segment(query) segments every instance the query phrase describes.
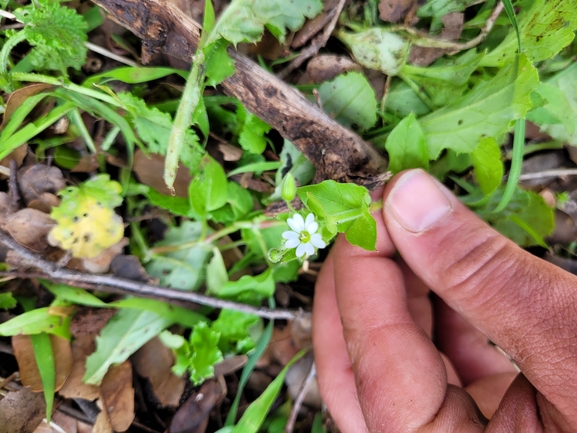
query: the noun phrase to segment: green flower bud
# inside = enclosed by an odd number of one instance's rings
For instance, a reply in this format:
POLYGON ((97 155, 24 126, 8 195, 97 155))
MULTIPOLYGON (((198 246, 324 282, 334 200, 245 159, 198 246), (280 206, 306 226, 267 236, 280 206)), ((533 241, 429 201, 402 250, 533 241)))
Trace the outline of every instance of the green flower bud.
POLYGON ((289 203, 295 198, 296 192, 296 185, 294 177, 289 171, 285 177, 283 183, 281 194, 283 200, 289 203))

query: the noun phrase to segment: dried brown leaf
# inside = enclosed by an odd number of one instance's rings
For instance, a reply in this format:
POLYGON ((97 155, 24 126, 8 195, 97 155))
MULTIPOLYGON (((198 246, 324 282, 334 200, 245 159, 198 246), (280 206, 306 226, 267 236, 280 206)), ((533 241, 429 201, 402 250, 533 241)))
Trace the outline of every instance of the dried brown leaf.
MULTIPOLYGON (((463 28, 464 18, 464 13, 453 12, 445 15, 441 19, 444 25, 444 27, 440 35, 439 39, 449 41, 457 41, 461 34, 463 28)), ((447 50, 436 48, 413 46, 408 59, 409 63, 419 66, 427 66, 445 54, 447 50)))
POLYGON ((213 408, 221 402, 224 397, 223 390, 220 384, 217 381, 211 380, 204 383, 198 392, 192 394, 182 406, 178 410, 173 418, 169 429, 169 433, 205 433, 208 422, 209 415, 213 408))
MULTIPOLYGON (((33 349, 32 341, 29 335, 17 335, 12 337, 12 344, 14 351, 14 355, 17 360, 22 384, 29 387, 33 392, 41 392, 44 388, 33 349)), ((55 371, 55 390, 59 390, 63 385, 70 373, 72 368, 72 354, 69 340, 55 335, 49 335, 54 357, 55 371)))
POLYGON ((86 358, 93 353, 95 346, 94 340, 96 336, 96 334, 81 336, 73 341, 71 348, 73 364, 69 376, 59 391, 60 396, 71 399, 80 398, 87 400, 92 401, 99 397, 99 390, 96 386, 87 384, 82 380, 85 373, 86 358))
POLYGON ((5 229, 20 244, 36 252, 42 253, 48 249, 47 234, 55 224, 54 220, 47 214, 35 209, 26 208, 8 216, 5 222, 5 229))
POLYGON ((11 93, 7 101, 2 124, 1 123, 0 129, 3 129, 11 118, 15 110, 21 106, 24 101, 30 97, 52 88, 54 86, 47 84, 39 83, 37 84, 32 84, 17 90, 11 93))
POLYGON ((148 379, 152 387, 153 392, 163 406, 178 406, 187 381, 182 377, 176 376, 171 370, 174 363, 174 356, 172 350, 165 346, 157 336, 147 343, 131 357, 135 370, 137 374, 148 379))
POLYGON ((397 23, 403 20, 408 16, 410 12, 415 11, 418 6, 418 0, 381 0, 378 5, 379 17, 382 21, 393 23, 397 23))
POLYGON ((89 259, 82 259, 82 266, 87 272, 95 274, 100 273, 106 273, 110 269, 110 265, 113 259, 120 254, 121 254, 125 246, 129 244, 128 238, 122 238, 119 242, 104 250, 97 256, 93 258, 89 259))
POLYGON ((112 308, 96 308, 79 306, 76 313, 72 319, 70 326, 71 333, 75 338, 79 339, 84 336, 90 336, 94 338, 106 324, 111 317, 118 311, 112 308))
POLYGON ((318 55, 308 62, 306 70, 313 83, 321 83, 325 81, 334 79, 337 75, 352 71, 362 72, 363 68, 347 56, 331 55, 318 55))
MULTIPOLYGON (((134 157, 134 162, 133 169, 139 181, 144 184, 152 187, 163 194, 170 195, 171 193, 166 186, 163 179, 164 159, 161 155, 153 154, 145 155, 142 151, 136 150, 134 157)), ((184 197, 188 197, 188 188, 189 184, 192 179, 188 171, 185 167, 180 166, 177 172, 176 178, 174 186, 176 196, 184 197)))
POLYGON ((25 167, 18 171, 18 176, 19 188, 27 204, 35 199, 39 199, 43 193, 48 192, 55 194, 67 186, 60 169, 54 166, 50 167, 44 164, 37 164, 25 167))
MULTIPOLYGON (((7 156, 0 161, 0 165, 6 167, 10 167, 10 161, 12 160, 16 161, 17 165, 21 166, 28 152, 28 148, 27 144, 23 144, 17 148, 13 151, 7 156)), ((2 178, 6 178, 7 176, 2 175, 2 178)))
POLYGON ((121 432, 127 431, 133 421, 135 416, 134 409, 134 389, 132 385, 132 367, 130 361, 126 361, 121 364, 110 367, 108 371, 104 377, 100 387, 101 396, 104 410, 109 415, 110 423, 114 431, 121 432))
POLYGON ((41 393, 34 393, 28 387, 24 387, 20 390, 15 392, 8 392, 4 398, 0 402, 0 433, 33 433, 36 428, 42 421, 45 416, 46 407, 44 397, 41 393))

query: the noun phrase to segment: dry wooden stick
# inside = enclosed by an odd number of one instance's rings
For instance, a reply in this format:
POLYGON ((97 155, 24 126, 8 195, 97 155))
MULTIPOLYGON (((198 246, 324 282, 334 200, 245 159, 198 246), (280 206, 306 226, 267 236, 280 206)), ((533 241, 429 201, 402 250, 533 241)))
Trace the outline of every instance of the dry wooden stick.
POLYGON ((38 269, 42 272, 0 272, 0 275, 15 276, 23 278, 43 278, 97 291, 117 293, 128 295, 160 299, 170 303, 177 303, 174 301, 181 301, 209 306, 220 309, 230 309, 256 315, 269 319, 278 319, 291 320, 296 318, 300 313, 296 311, 252 306, 244 304, 211 297, 197 293, 174 289, 151 284, 134 281, 109 275, 88 274, 60 267, 54 262, 48 261, 38 254, 32 252, 17 242, 11 236, 0 230, 0 242, 14 251, 33 267, 38 269))
MULTIPOLYGON (((238 98, 246 108, 267 122, 284 137, 289 140, 317 167, 317 179, 332 179, 342 182, 354 182, 371 188, 383 183, 379 176, 386 169, 387 161, 379 152, 351 131, 340 125, 308 101, 301 93, 234 50, 229 48, 229 55, 234 59, 236 73, 221 84, 225 92, 238 98)), ((190 62, 199 41, 201 27, 171 3, 164 0, 95 0, 94 2, 106 10, 113 19, 143 39, 143 63, 147 62, 154 53, 163 53, 190 62)))
POLYGON ((308 59, 317 54, 320 49, 325 46, 334 29, 345 4, 346 0, 339 0, 337 7, 330 12, 332 15, 330 20, 321 34, 315 37, 309 46, 301 51, 299 55, 294 59, 291 62, 288 66, 276 75, 280 78, 285 78, 293 71, 299 67, 308 59))

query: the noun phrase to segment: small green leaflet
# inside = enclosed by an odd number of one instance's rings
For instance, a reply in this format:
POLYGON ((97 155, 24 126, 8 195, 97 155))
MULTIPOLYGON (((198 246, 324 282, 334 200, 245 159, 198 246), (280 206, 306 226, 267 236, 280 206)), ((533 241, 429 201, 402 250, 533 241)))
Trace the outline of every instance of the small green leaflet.
POLYGON ((48 422, 50 422, 54 399, 56 375, 55 370, 55 363, 54 354, 52 349, 51 338, 49 334, 41 333, 40 334, 30 335, 37 366, 40 374, 46 405, 46 418, 48 422))
MULTIPOLYGON (((185 290, 195 290, 204 282, 204 268, 211 251, 211 246, 201 242, 197 244, 189 247, 177 249, 162 255, 156 255, 146 266, 146 270, 149 275, 160 278, 160 284, 174 288, 185 290)), ((173 227, 169 229, 163 240, 155 244, 155 247, 159 247, 164 246, 168 247, 175 246, 188 242, 193 242, 199 240, 203 229, 202 222, 184 221, 180 227, 173 227)))
POLYGON ((89 384, 99 385, 111 365, 122 363, 132 354, 152 338, 172 324, 172 320, 159 316, 153 312, 128 309, 121 309, 112 318, 102 330, 96 341, 97 350, 86 359, 86 371, 82 381, 89 384))
POLYGON ((363 74, 356 72, 351 72, 337 76, 334 80, 325 82, 319 87, 319 93, 323 109, 326 113, 343 125, 349 127, 354 125, 361 130, 365 130, 371 127, 376 123, 377 117, 377 103, 374 91, 366 78, 363 74))
POLYGON ((421 128, 414 114, 412 113, 402 120, 393 130, 386 139, 385 147, 389 156, 389 163, 388 170, 397 173, 405 169, 414 168, 422 168, 427 170, 429 165, 429 159, 425 142, 425 137, 421 128))
POLYGON ((72 311, 71 309, 66 316, 57 315, 49 306, 44 308, 38 308, 21 314, 5 322, 0 324, 0 336, 9 336, 25 334, 28 335, 43 333, 51 333, 69 339, 70 335, 69 327, 72 311))
POLYGON ((427 2, 417 10, 417 16, 422 17, 436 17, 438 18, 452 12, 459 12, 465 10, 468 6, 476 3, 476 0, 427 0, 427 2))
POLYGON ((229 281, 223 284, 216 295, 222 298, 234 299, 240 302, 254 304, 258 304, 263 300, 273 295, 275 290, 275 281, 273 277, 273 273, 271 268, 267 268, 264 272, 256 276, 248 275, 243 275, 238 281, 229 281))
POLYGON ((256 342, 262 333, 263 329, 263 320, 259 317, 254 315, 232 310, 224 309, 219 314, 218 318, 211 325, 211 329, 220 334, 220 339, 218 345, 220 349, 225 355, 230 354, 245 354, 254 349, 256 345, 256 342))
POLYGON ((557 74, 544 85, 538 87, 536 91, 541 91, 541 96, 548 100, 542 108, 538 108, 529 113, 529 119, 539 124, 541 130, 547 133, 553 138, 577 147, 577 63, 575 63, 557 74), (557 118, 559 122, 549 123, 544 115, 552 116, 557 118), (548 86, 554 86, 556 90, 555 92, 548 86))
POLYGON ((342 184, 328 179, 319 184, 302 187, 297 189, 297 193, 303 204, 321 220, 321 230, 323 239, 327 240, 327 236, 332 237, 338 232, 344 232, 348 242, 368 250, 374 250, 376 245, 376 223, 370 214, 369 207, 371 201, 367 188, 353 184, 342 184))
MULTIPOLYGON (((87 40, 87 24, 83 17, 73 9, 62 6, 57 1, 41 0, 38 6, 34 5, 13 11, 16 17, 25 24, 25 28, 13 36, 18 41, 25 40, 34 47, 29 54, 32 64, 39 70, 47 69, 60 71, 63 75, 67 76, 67 68, 71 67, 79 70, 85 62, 87 51, 84 45, 87 40)), ((10 44, 10 39, 6 44, 10 44)))
POLYGON ((233 75, 235 71, 234 62, 230 57, 227 52, 228 43, 224 39, 220 39, 205 48, 206 61, 205 72, 207 78, 206 85, 215 87, 227 78, 233 75))
MULTIPOLYGON (((519 14, 519 23, 520 37, 524 52, 531 62, 537 62, 554 57, 558 52, 573 41, 577 27, 577 8, 575 2, 570 0, 535 0, 529 10, 523 11, 519 14)), ((498 47, 483 58, 480 65, 490 67, 502 67, 513 62, 518 51, 516 33, 512 30, 498 47)))
POLYGON ((504 167, 501 158, 501 153, 500 146, 494 138, 490 137, 485 137, 480 140, 478 147, 471 153, 471 157, 473 164, 475 176, 483 193, 487 195, 491 193, 500 185, 504 171, 504 167))
POLYGON ((199 218, 205 219, 211 211, 218 209, 225 205, 228 200, 228 181, 225 173, 221 165, 208 155, 205 155, 201 162, 201 171, 193 180, 189 186, 189 199, 192 210, 199 218))
POLYGON ((405 63, 409 53, 410 43, 396 34, 388 31, 383 28, 379 27, 369 29, 363 32, 351 33, 340 31, 336 33, 337 37, 343 41, 349 48, 358 63, 367 68, 380 71, 387 75, 397 75, 405 63))
POLYGON ((447 60, 443 58, 439 60, 429 67, 419 67, 407 64, 406 63, 398 74, 404 79, 410 79, 426 92, 435 106, 444 106, 459 98, 464 91, 467 90, 467 82, 474 71, 475 71, 484 55, 484 53, 477 54, 474 49, 468 51, 457 57, 447 60))
POLYGON ((187 370, 190 374, 190 378, 195 386, 199 385, 207 379, 214 375, 214 365, 223 360, 223 353, 218 349, 218 344, 220 337, 219 333, 211 329, 206 323, 202 322, 195 326, 187 342, 183 337, 165 332, 161 333, 160 337, 164 344, 175 350, 176 356, 176 363, 173 368, 173 372, 178 375, 183 375, 187 370))
POLYGON ((242 110, 246 113, 243 125, 239 137, 239 143, 243 149, 254 154, 262 154, 266 148, 267 142, 265 134, 269 132, 271 128, 268 124, 253 114, 245 110, 242 110))
POLYGON ((305 18, 313 18, 322 11, 322 3, 318 0, 234 0, 223 13, 217 23, 208 41, 209 44, 221 37, 235 45, 241 42, 256 42, 260 39, 265 27, 278 39, 283 42, 287 29, 293 31, 297 30, 303 25, 305 18))
MULTIPOLYGON (((166 155, 168 144, 168 140, 173 124, 170 114, 161 111, 156 108, 147 106, 145 101, 127 92, 124 92, 117 95, 128 111, 127 119, 136 131, 141 139, 146 145, 150 152, 162 155, 166 155)), ((183 164, 190 168, 194 169, 198 166, 204 152, 200 145, 198 137, 193 130, 189 128, 186 132, 184 140, 185 144, 180 154, 180 159, 183 164)))
POLYGON ((513 64, 503 69, 492 79, 482 82, 454 103, 431 113, 419 119, 426 137, 426 142, 430 158, 435 160, 443 149, 451 149, 459 153, 469 153, 475 149, 481 138, 487 136, 498 137, 509 130, 514 120, 522 118, 531 107, 530 93, 536 88, 539 82, 537 70, 531 64, 526 57, 522 55, 519 62, 518 71, 513 64))
POLYGON ((11 292, 3 292, 5 293, 0 293, 0 309, 4 309, 4 310, 13 308, 17 305, 17 301, 16 300, 13 296, 11 292))

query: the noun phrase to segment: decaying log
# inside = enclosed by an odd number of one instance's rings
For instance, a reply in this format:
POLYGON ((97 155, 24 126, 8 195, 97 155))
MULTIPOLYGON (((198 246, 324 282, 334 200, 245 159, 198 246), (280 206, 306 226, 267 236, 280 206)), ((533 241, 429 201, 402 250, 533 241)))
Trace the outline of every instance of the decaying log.
MULTIPOLYGON (((372 187, 382 182, 382 176, 387 164, 386 159, 356 134, 340 125, 311 103, 299 92, 232 49, 228 50, 235 63, 236 73, 221 84, 225 92, 239 99, 246 108, 264 120, 295 145, 317 167, 317 179, 332 179, 342 182, 352 182, 372 187)), ((149 53, 160 52, 189 62, 199 41, 201 27, 169 2, 162 0, 92 0, 109 13, 110 17, 142 39, 145 51, 149 53)))

